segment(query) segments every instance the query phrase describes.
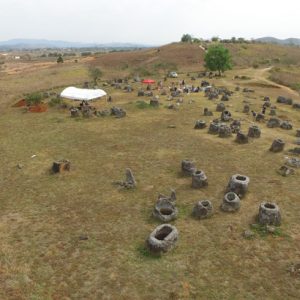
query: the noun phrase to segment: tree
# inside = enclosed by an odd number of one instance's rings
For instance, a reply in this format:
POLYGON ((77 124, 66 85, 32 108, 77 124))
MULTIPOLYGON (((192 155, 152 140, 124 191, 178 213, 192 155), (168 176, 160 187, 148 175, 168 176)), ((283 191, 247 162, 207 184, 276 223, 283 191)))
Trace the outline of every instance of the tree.
POLYGON ((187 43, 191 43, 192 41, 192 36, 189 34, 183 34, 182 39, 181 37, 181 42, 187 43))
POLYGON ((217 71, 219 72, 219 76, 222 74, 220 73, 230 69, 231 69, 231 56, 228 49, 226 48, 222 45, 214 45, 209 47, 204 59, 205 63, 205 65, 209 70, 213 71, 217 71))
POLYGON ((101 77, 103 73, 102 72, 99 68, 95 67, 90 67, 89 70, 90 77, 94 80, 94 84, 97 85, 97 80, 101 77))
POLYGON ((59 55, 57 59, 57 63, 63 63, 64 61, 62 55, 59 55))
POLYGON ((211 40, 213 42, 217 42, 221 39, 219 37, 215 36, 216 37, 212 37, 211 40))

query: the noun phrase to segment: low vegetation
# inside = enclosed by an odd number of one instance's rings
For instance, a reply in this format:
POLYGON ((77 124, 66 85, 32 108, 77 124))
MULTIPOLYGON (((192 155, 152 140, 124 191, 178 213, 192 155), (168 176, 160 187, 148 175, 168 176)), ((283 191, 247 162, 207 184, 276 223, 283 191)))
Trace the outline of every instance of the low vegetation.
MULTIPOLYGON (((14 62, 9 62, 0 79, 1 132, 0 207, 0 299, 274 299, 297 299, 299 295, 299 276, 288 273, 287 268, 299 262, 299 198, 299 172, 290 177, 282 177, 277 172, 290 148, 295 147, 295 129, 300 127, 299 112, 288 105, 275 103, 279 95, 293 98, 295 102, 300 102, 300 98, 295 91, 268 82, 268 64, 260 65, 254 70, 252 63, 266 59, 279 59, 270 75, 293 73, 297 79, 297 67, 289 68, 285 65, 286 52, 294 60, 300 57, 300 51, 279 46, 230 44, 225 45, 232 57, 235 66, 222 77, 198 78, 198 72, 204 70, 204 52, 194 43, 176 43, 156 49, 147 49, 134 52, 114 52, 94 57, 79 57, 77 64, 72 60, 58 66, 55 60, 30 61, 31 68, 16 69, 14 62), (225 104, 235 119, 241 120, 243 133, 255 122, 252 114, 243 113, 245 100, 253 111, 260 112, 264 96, 269 96, 272 104, 277 105, 277 117, 291 121, 294 127, 293 131, 267 127, 264 122, 258 123, 262 130, 262 137, 240 146, 233 138, 224 139, 208 134, 206 130, 194 130, 195 120, 202 119, 208 123, 221 115, 216 110, 216 101, 207 100, 203 92, 186 94, 178 105, 154 89, 154 95, 159 95, 160 106, 150 110, 150 97, 137 97, 137 90, 147 88, 142 83, 133 81, 133 75, 146 76, 150 73, 156 81, 152 88, 161 80, 167 90, 175 82, 184 81, 189 85, 200 85, 202 80, 235 92, 225 104), (113 116, 71 119, 69 109, 61 109, 60 102, 52 93, 59 93, 68 85, 82 87, 86 81, 93 80, 88 71, 90 64, 104 72, 97 82, 112 98, 112 104, 102 99, 91 104, 99 111, 109 110, 114 106, 124 108, 128 116, 118 119, 113 116), (180 232, 176 248, 161 257, 153 256, 145 247, 145 239, 159 223, 151 215, 159 193, 169 194, 170 188, 175 188, 177 197, 178 219, 172 222, 180 232), (225 188, 230 177, 238 172, 250 177, 249 189, 237 213, 225 213, 220 210, 225 188), (282 214, 282 225, 269 234, 263 226, 255 225, 259 204, 266 200, 277 202, 282 214), (191 189, 191 177, 183 177, 180 173, 181 159, 192 158, 208 177, 208 186, 200 190, 191 189), (51 97, 42 100, 52 106, 44 113, 25 113, 23 108, 12 107, 25 93, 27 102, 37 103, 43 95, 34 91, 51 91, 51 97), (214 214, 210 219, 196 220, 191 216, 195 202, 208 198, 214 206, 214 214), (112 183, 124 176, 124 169, 130 167, 134 173, 137 183, 136 189, 130 190, 120 189, 112 183), (53 161, 68 158, 72 165, 69 173, 52 175, 50 171, 53 161), (128 77, 133 93, 109 85, 109 80, 128 77), (268 151, 274 139, 280 137, 286 141, 286 150, 280 154, 268 151), (178 79, 164 78, 165 69, 178 69, 178 79), (244 230, 251 230, 255 235, 248 239, 243 236, 244 230), (208 108, 214 116, 203 116, 204 108, 208 108), (246 94, 242 90, 251 87, 255 92, 246 94), (176 105, 176 109, 167 109, 171 103, 176 105), (238 84, 240 91, 234 91, 238 84)), ((65 101, 69 106, 78 105, 72 101, 65 101)))

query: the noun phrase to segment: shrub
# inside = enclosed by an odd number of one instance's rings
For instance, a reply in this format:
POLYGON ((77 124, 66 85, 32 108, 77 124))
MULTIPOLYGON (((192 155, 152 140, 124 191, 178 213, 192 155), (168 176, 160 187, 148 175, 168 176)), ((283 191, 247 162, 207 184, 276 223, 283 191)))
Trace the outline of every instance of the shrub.
POLYGON ((57 63, 63 63, 64 61, 62 55, 59 55, 57 59, 57 63))
POLYGON ((28 95, 25 98, 27 105, 36 105, 41 103, 42 99, 42 95, 39 93, 32 93, 28 95))

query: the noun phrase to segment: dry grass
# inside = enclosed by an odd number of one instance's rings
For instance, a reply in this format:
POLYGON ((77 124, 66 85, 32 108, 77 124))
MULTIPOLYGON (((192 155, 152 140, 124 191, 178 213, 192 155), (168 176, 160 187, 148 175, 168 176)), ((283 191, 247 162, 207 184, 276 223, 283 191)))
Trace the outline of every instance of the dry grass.
MULTIPOLYGON (((4 77, 0 84, 8 97, 0 96, 6 112, 0 116, 1 132, 0 138, 2 167, 0 171, 1 186, 0 195, 0 299, 295 299, 299 296, 300 280, 287 273, 288 264, 300 260, 299 185, 299 174, 289 178, 280 177, 275 171, 282 164, 285 153, 274 154, 267 151, 274 138, 281 137, 287 142, 287 149, 293 147, 294 132, 268 128, 262 123, 262 138, 245 145, 236 145, 234 138, 222 139, 192 128, 196 119, 202 118, 208 121, 212 118, 202 116, 203 108, 208 107, 215 112, 215 103, 198 94, 187 96, 177 112, 163 108, 168 102, 162 97, 163 105, 157 109, 138 109, 136 92, 129 94, 109 88, 115 104, 126 109, 129 116, 121 120, 109 117, 75 121, 67 111, 53 109, 43 114, 23 113, 22 109, 7 107, 24 91, 33 91, 86 80, 85 65, 78 64, 30 72, 24 76, 4 77), (174 223, 180 232, 179 244, 173 251, 158 259, 147 255, 143 248, 144 240, 158 223, 150 217, 158 192, 168 193, 171 186, 177 190, 179 217, 174 223), (255 219, 259 204, 264 200, 276 201, 281 208, 283 217, 282 235, 262 237, 258 235, 252 240, 243 239, 242 233, 255 219), (248 175, 251 180, 249 192, 242 202, 241 210, 235 214, 222 213, 219 209, 225 187, 231 175, 237 173, 248 175), (208 177, 209 186, 202 190, 191 190, 191 179, 179 176, 180 163, 183 158, 193 158, 208 177), (210 220, 197 221, 190 217, 194 203, 201 199, 210 199, 214 204, 215 214, 210 220), (111 182, 123 178, 125 167, 131 167, 138 181, 138 188, 133 191, 118 190, 111 182), (69 158, 73 164, 70 174, 49 175, 52 162, 59 158, 69 158), (88 235, 88 240, 79 240, 80 235, 88 235), (22 169, 15 168, 18 163, 25 165, 22 169), (192 99, 196 102, 188 105, 188 99, 192 99), (173 123, 177 128, 166 128, 173 123)), ((251 118, 241 113, 245 96, 237 92, 227 104, 235 118, 243 119, 243 131, 252 122, 251 118)), ((275 88, 258 86, 250 101, 252 109, 259 110, 263 96, 269 95, 273 102, 282 91, 275 88)), ((280 104, 277 114, 289 116, 296 128, 300 127, 299 112, 280 104)), ((231 70, 225 78, 213 80, 217 84, 233 88, 236 83, 230 79, 237 73, 231 70)), ((110 106, 100 101, 95 104, 101 109, 110 106)))
POLYGON ((300 91, 300 75, 299 66, 291 66, 287 67, 275 68, 271 71, 270 78, 271 80, 276 82, 280 84, 288 86, 295 90, 300 91))

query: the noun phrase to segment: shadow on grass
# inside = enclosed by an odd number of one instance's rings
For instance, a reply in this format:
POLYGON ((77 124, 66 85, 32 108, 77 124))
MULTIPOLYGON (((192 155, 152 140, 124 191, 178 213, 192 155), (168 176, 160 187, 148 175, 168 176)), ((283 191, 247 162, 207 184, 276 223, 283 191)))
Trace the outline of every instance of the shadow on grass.
POLYGON ((153 260, 156 260, 161 258, 161 255, 159 254, 153 254, 147 249, 145 245, 138 245, 136 249, 139 256, 141 258, 153 260))

